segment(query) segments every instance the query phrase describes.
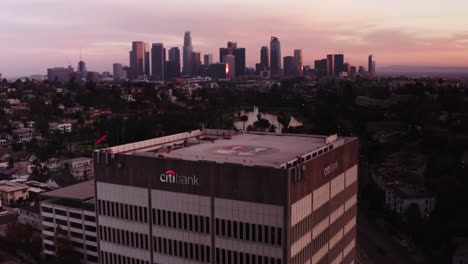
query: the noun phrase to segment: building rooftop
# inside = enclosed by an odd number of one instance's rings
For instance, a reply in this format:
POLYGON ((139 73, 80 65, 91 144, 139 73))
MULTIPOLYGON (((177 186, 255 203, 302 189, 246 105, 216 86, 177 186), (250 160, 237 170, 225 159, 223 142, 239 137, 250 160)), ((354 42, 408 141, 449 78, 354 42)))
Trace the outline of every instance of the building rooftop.
POLYGON ((27 185, 13 182, 5 180, 1 181, 0 182, 0 192, 9 192, 26 189, 29 187, 27 185))
POLYGON ((75 200, 83 201, 91 199, 95 196, 94 181, 91 180, 62 188, 47 192, 41 194, 42 197, 51 198, 61 198, 75 200))
POLYGON ((299 158, 309 159, 341 145, 348 139, 342 138, 338 138, 336 135, 327 137, 323 136, 280 134, 256 133, 239 133, 235 131, 225 130, 212 130, 206 129, 156 139, 129 144, 108 149, 102 151, 114 153, 123 153, 134 155, 148 156, 158 158, 168 158, 194 161, 198 161, 202 160, 220 163, 229 163, 240 164, 248 166, 259 166, 274 167, 278 168, 285 167, 299 158))

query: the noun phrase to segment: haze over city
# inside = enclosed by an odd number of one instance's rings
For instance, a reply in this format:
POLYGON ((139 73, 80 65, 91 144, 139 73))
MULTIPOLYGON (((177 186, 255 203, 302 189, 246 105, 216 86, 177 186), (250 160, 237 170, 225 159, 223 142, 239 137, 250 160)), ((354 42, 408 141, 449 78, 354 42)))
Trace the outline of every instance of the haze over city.
POLYGON ((368 54, 376 54, 380 67, 397 65, 420 66, 468 66, 468 39, 467 24, 464 14, 468 7, 468 2, 456 0, 441 1, 378 1, 360 0, 351 2, 334 0, 330 1, 253 1, 240 0, 236 2, 220 1, 141 1, 135 2, 111 0, 67 2, 55 0, 4 0, 0 13, 1 42, 0 71, 5 77, 33 74, 45 74, 47 67, 75 65, 82 49, 82 57, 87 63, 88 67, 98 71, 110 70, 114 62, 128 63, 128 52, 134 39, 151 43, 163 42, 166 47, 182 46, 185 31, 191 30, 194 48, 203 54, 212 53, 216 62, 219 47, 225 46, 227 41, 233 40, 246 49, 247 67, 253 67, 259 60, 260 47, 268 44, 271 35, 277 36, 282 40, 283 55, 292 54, 295 48, 303 49, 304 64, 313 65, 314 60, 321 58, 327 54, 341 52, 345 53, 350 63, 357 65, 366 65, 368 54))

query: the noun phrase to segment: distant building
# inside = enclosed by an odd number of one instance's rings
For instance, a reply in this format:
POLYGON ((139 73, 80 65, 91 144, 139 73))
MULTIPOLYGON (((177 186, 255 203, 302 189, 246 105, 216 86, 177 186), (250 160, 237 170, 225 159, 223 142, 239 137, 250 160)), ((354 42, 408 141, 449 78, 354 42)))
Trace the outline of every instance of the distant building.
POLYGON ((92 83, 96 83, 100 81, 101 77, 99 72, 97 72, 91 71, 87 73, 87 81, 92 83))
POLYGON ((223 63, 213 63, 215 64, 211 64, 209 68, 209 76, 213 79, 224 79, 227 77, 228 65, 229 64, 223 63))
POLYGON ((164 81, 165 79, 165 73, 166 51, 163 44, 161 43, 153 43, 152 45, 151 54, 152 76, 152 80, 155 81, 164 81))
POLYGON ((200 52, 192 52, 192 60, 191 58, 192 64, 192 74, 194 75, 198 75, 200 74, 201 62, 201 56, 200 52))
POLYGON ((144 49, 145 47, 144 54, 145 61, 144 68, 144 73, 148 78, 151 74, 150 70, 151 60, 151 50, 149 44, 150 43, 144 43, 144 49))
POLYGON ((335 62, 334 55, 332 54, 328 54, 327 57, 327 64, 328 68, 327 71, 327 75, 331 77, 335 76, 335 62))
POLYGON ((298 72, 297 71, 297 67, 296 62, 294 57, 290 56, 286 56, 283 60, 284 70, 284 76, 288 77, 292 77, 297 76, 298 72))
POLYGON ((355 78, 357 73, 357 69, 356 66, 351 66, 350 69, 350 76, 351 78, 355 78))
POLYGON ((204 57, 204 64, 205 66, 209 66, 209 65, 213 64, 213 54, 205 54, 204 57))
POLYGON ((81 79, 86 78, 87 74, 87 71, 85 62, 80 58, 79 62, 78 63, 78 67, 77 72, 78 72, 81 79))
POLYGON ((41 194, 42 199, 45 199, 41 203, 42 232, 43 246, 45 256, 48 260, 55 255, 55 233, 60 229, 65 236, 69 237, 72 242, 73 249, 78 252, 82 263, 89 264, 98 264, 97 227, 94 196, 95 196, 94 181, 88 181, 41 194))
POLYGON ((49 131, 53 133, 59 133, 63 134, 64 133, 71 133, 72 131, 72 123, 68 122, 50 122, 49 125, 49 131))
POLYGON ((328 75, 329 66, 328 65, 329 60, 327 59, 323 59, 321 60, 316 60, 314 64, 316 72, 318 77, 324 77, 328 75))
POLYGON ((270 66, 271 74, 272 76, 276 76, 281 75, 282 68, 281 61, 282 58, 281 53, 281 47, 280 42, 278 38, 273 36, 271 37, 270 46, 270 66))
POLYGON ((123 65, 119 63, 114 63, 113 66, 113 77, 115 81, 120 81, 126 79, 126 75, 125 77, 124 72, 123 65))
POLYGON ((303 74, 303 70, 304 66, 303 65, 302 50, 300 49, 295 49, 294 52, 294 60, 296 67, 297 71, 297 75, 301 75, 303 74))
POLYGON ((4 181, 0 181, 0 192, 1 204, 9 206, 22 204, 29 199, 28 185, 17 183, 10 181, 2 180, 4 181))
POLYGON ((183 75, 185 76, 189 76, 193 75, 192 66, 193 65, 192 60, 193 47, 192 44, 191 31, 186 31, 188 32, 185 32, 184 40, 183 53, 183 75))
POLYGON ((94 175, 94 171, 93 162, 91 158, 82 157, 80 158, 76 158, 63 161, 63 164, 66 169, 68 169, 73 177, 78 180, 84 180, 93 179, 94 175))
POLYGON ((416 204, 419 208, 422 219, 428 219, 430 215, 434 209, 435 205, 435 194, 430 193, 423 189, 419 189, 409 185, 401 184, 394 184, 389 186, 386 190, 385 197, 385 201, 386 207, 397 214, 404 215, 406 211, 411 204, 416 204))
POLYGON ((372 77, 376 75, 376 64, 374 55, 369 55, 368 62, 368 71, 370 76, 372 77))
POLYGON ((166 76, 166 80, 170 80, 171 79, 180 77, 181 65, 180 55, 180 51, 178 47, 174 47, 169 50, 169 59, 166 64, 166 68, 165 70, 166 76))
POLYGON ((144 76, 145 74, 145 64, 146 66, 145 59, 146 55, 145 50, 145 43, 141 41, 135 41, 133 42, 132 43, 132 49, 130 52, 130 73, 129 75, 130 79, 137 79, 144 76))
POLYGON ((365 74, 366 73, 366 69, 365 66, 359 66, 358 70, 359 74, 365 74))
POLYGON ((235 77, 237 77, 244 76, 246 72, 246 61, 245 48, 238 48, 236 42, 229 41, 227 44, 227 48, 220 48, 220 62, 226 63, 227 62, 223 60, 226 55, 233 55, 235 58, 235 77))
POLYGON ((73 68, 69 67, 67 68, 51 68, 47 70, 47 79, 50 81, 57 81, 63 84, 69 82, 72 76, 73 70, 73 68))
POLYGON ((344 55, 342 54, 334 54, 334 76, 340 76, 341 73, 346 72, 347 72, 345 68, 344 55))
POLYGON ((223 62, 227 64, 226 75, 227 75, 226 77, 231 79, 235 79, 236 75, 236 71, 235 64, 236 59, 234 55, 225 55, 223 58, 223 62))
POLYGON ((269 48, 266 46, 262 46, 260 52, 260 64, 264 66, 265 70, 267 70, 268 69, 270 64, 269 61, 269 48))

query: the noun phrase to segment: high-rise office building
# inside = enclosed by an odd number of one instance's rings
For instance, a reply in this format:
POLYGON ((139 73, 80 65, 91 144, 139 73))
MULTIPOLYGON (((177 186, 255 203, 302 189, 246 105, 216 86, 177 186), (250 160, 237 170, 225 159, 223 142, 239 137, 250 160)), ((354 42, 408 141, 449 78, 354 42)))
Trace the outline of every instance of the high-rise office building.
POLYGON ((342 54, 334 54, 334 74, 335 76, 339 76, 341 73, 346 72, 346 70, 344 66, 344 55, 342 54))
POLYGON ((145 69, 144 71, 145 75, 149 77, 151 73, 150 69, 151 61, 150 47, 149 43, 145 43, 144 48, 145 46, 145 51, 144 56, 145 54, 145 69))
POLYGON ((235 69, 236 57, 233 55, 225 55, 223 58, 223 63, 225 63, 227 64, 226 77, 232 79, 234 79, 236 76, 236 67, 235 69))
POLYGON ((146 56, 145 47, 145 43, 141 41, 135 41, 133 42, 132 43, 132 49, 130 52, 130 76, 129 74, 130 79, 137 79, 143 77, 145 74, 145 67, 146 63, 145 60, 146 56))
POLYGON ((351 66, 350 69, 350 78, 355 78, 357 73, 357 69, 356 66, 351 66))
POLYGON ((274 76, 281 75, 282 66, 281 63, 282 58, 281 55, 281 48, 279 38, 271 36, 270 49, 270 63, 271 75, 274 76))
POLYGON ((368 67, 369 75, 371 76, 375 76, 376 74, 376 66, 375 57, 372 53, 370 56, 369 54, 368 61, 368 67))
POLYGON ((225 63, 214 63, 209 66, 209 76, 213 79, 225 79, 227 75, 228 69, 228 65, 225 63))
POLYGON ((264 65, 267 68, 269 68, 269 50, 267 46, 263 46, 262 48, 261 46, 260 57, 260 64, 264 65))
POLYGON ((355 262, 357 197, 358 153, 358 139, 333 136, 253 134, 230 131, 204 129, 95 151, 94 156, 96 189, 97 217, 99 225, 99 255, 101 264, 113 263, 122 258, 128 263, 261 263, 265 264, 328 263, 351 263, 355 262))
POLYGON ((335 62, 334 55, 332 54, 328 54, 327 57, 327 67, 328 65, 327 74, 329 76, 335 76, 335 62))
POLYGON ((115 81, 120 81, 126 78, 126 76, 124 76, 124 72, 123 65, 119 63, 114 63, 113 66, 113 77, 115 81))
POLYGON ((317 75, 317 77, 323 77, 328 76, 328 72, 329 68, 328 64, 329 60, 327 59, 324 59, 320 60, 316 60, 314 64, 317 75))
POLYGON ((183 53, 183 75, 188 76, 192 75, 193 74, 192 69, 192 64, 193 66, 192 59, 193 48, 192 43, 191 33, 192 32, 189 31, 185 32, 184 40, 183 53))
POLYGON ((165 71, 166 57, 164 45, 161 43, 153 43, 152 46, 151 53, 152 80, 157 81, 164 81, 165 79, 165 71))
POLYGON ((81 79, 82 78, 86 78, 87 74, 87 71, 86 64, 80 57, 79 63, 78 61, 78 66, 77 71, 81 79))
POLYGON ((169 80, 175 78, 180 77, 180 51, 178 47, 174 47, 169 50, 169 59, 166 64, 166 80, 169 80))
POLYGON ((366 73, 366 69, 365 66, 359 66, 358 70, 359 74, 363 74, 366 73))
POLYGON ((204 55, 204 64, 205 66, 209 66, 209 65, 213 64, 213 54, 208 54, 204 55))
POLYGON ((284 76, 288 77, 292 77, 297 76, 298 72, 296 62, 294 57, 292 56, 287 56, 283 58, 284 76))
POLYGON ((201 63, 201 56, 200 52, 192 52, 192 60, 191 58, 192 64, 192 75, 199 75, 200 73, 200 69, 202 64, 201 63))
POLYGON ((298 75, 302 75, 303 73, 303 65, 302 50, 300 49, 295 49, 294 52, 294 59, 296 66, 296 70, 297 68, 298 75))
POLYGON ((229 41, 227 44, 227 48, 220 48, 220 62, 226 63, 223 58, 227 55, 231 55, 235 56, 235 62, 236 60, 235 69, 236 77, 243 76, 245 75, 246 69, 246 59, 245 48, 238 48, 236 42, 229 41))

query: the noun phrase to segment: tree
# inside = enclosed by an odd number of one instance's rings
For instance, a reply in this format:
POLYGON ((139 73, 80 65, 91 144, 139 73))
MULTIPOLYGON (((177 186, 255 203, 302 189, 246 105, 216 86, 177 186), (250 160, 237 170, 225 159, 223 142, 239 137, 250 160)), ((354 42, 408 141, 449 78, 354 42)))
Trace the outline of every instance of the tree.
POLYGON ((78 253, 74 250, 70 239, 67 234, 67 232, 63 230, 60 226, 57 226, 54 236, 55 252, 55 264, 80 264, 80 257, 78 253))
POLYGON ((243 115, 240 117, 240 121, 244 122, 243 123, 243 129, 245 132, 245 125, 248 120, 248 116, 247 115, 243 115))
POLYGON ((283 128, 282 127, 282 132, 285 133, 289 127, 291 121, 291 117, 284 114, 285 113, 280 113, 277 117, 277 121, 281 124, 283 128))
POLYGON ((32 168, 32 172, 30 176, 31 178, 31 180, 42 182, 47 182, 49 179, 50 178, 49 171, 48 167, 43 165, 39 163, 40 164, 34 164, 36 165, 32 168))
POLYGON ((33 236, 33 229, 30 225, 26 225, 19 222, 12 222, 7 225, 6 235, 5 236, 7 241, 12 245, 17 248, 21 248, 23 249, 28 248, 33 236))

